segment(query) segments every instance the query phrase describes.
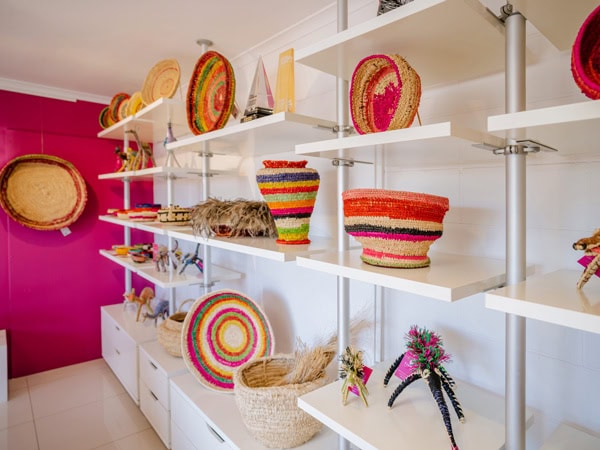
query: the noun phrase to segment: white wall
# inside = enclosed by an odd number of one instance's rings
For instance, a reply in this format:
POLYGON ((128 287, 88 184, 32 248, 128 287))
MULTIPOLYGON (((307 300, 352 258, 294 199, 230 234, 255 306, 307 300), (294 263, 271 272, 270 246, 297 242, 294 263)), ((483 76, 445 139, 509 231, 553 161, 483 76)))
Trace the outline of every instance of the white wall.
MULTIPOLYGON (((449 197, 451 208, 446 217, 444 235, 434 246, 435 250, 465 254, 504 258, 504 159, 467 146, 452 152, 453 159, 442 164, 422 157, 419 169, 404 169, 400 158, 387 157, 384 184, 389 189, 421 191, 449 197)), ((561 268, 580 269, 576 262, 580 255, 571 249, 572 242, 589 234, 600 225, 600 198, 593 189, 600 171, 600 162, 594 137, 590 136, 590 152, 582 155, 541 154, 528 156, 527 199, 527 260, 539 274, 561 268)), ((600 433, 600 336, 530 320, 527 327, 527 404, 535 410, 535 423, 528 435, 528 448, 539 448, 545 438, 562 420, 600 433)), ((485 308, 482 293, 452 304, 390 290, 383 290, 383 357, 389 359, 403 353, 405 333, 412 323, 433 328, 442 335, 454 360, 447 366, 456 377, 501 394, 504 390, 504 315, 485 308)), ((336 281, 333 277, 297 267, 294 263, 279 263, 213 249, 214 260, 245 273, 244 279, 226 286, 245 291, 263 305, 274 326, 278 351, 291 352, 296 336, 311 343, 335 331, 336 305, 336 281)), ((504 111, 504 77, 499 74, 450 86, 442 86, 423 92, 420 113, 425 124, 451 119, 485 130, 487 117, 504 111)), ((528 108, 586 100, 573 82, 569 69, 569 53, 557 53, 534 28, 528 27, 528 47, 540 61, 527 69, 527 89, 528 108)), ((243 54, 231 58, 237 78, 237 102, 243 110, 259 54, 263 58, 273 89, 275 85, 278 54, 290 47, 301 48, 335 31, 333 8, 243 54)), ((296 64, 297 112, 335 119, 334 78, 296 64)), ((309 166, 319 169, 322 183, 311 227, 313 235, 333 235, 335 216, 335 170, 327 160, 309 158, 309 166)), ((260 198, 254 179, 255 171, 261 167, 261 158, 249 157, 236 162, 242 176, 212 179, 212 195, 222 198, 260 198)), ((374 287, 361 283, 352 283, 352 308, 373 314, 374 287)), ((374 16, 377 1, 351 1, 351 24, 374 16)), ((374 186, 374 168, 358 166, 351 170, 351 187, 374 186)), ((178 189, 178 202, 183 205, 194 205, 199 199, 198 189, 178 189)), ((269 159, 296 159, 292 142, 277 155, 269 155, 269 159)), ((360 341, 373 360, 372 333, 360 341)), ((408 155, 412 161, 419 161, 420 155, 408 155)))

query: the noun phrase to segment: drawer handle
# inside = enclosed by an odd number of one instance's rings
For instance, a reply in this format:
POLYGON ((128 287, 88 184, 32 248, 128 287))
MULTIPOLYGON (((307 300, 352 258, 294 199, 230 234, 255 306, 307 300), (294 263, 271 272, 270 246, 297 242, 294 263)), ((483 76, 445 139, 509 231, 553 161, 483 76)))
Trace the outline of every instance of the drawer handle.
POLYGON ((119 350, 115 348, 115 351, 117 355, 120 355, 121 354, 119 350))
POLYGON ((154 369, 156 370, 159 368, 151 361, 149 361, 150 366, 154 369))
POLYGON ((207 428, 220 443, 224 443, 225 441, 212 427, 207 424, 206 423, 207 428))
POLYGON ((119 326, 115 325, 115 329, 118 331, 120 331, 120 330, 119 326))
POLYGON ((155 401, 158 401, 158 399, 156 395, 150 390, 149 391, 150 395, 154 398, 155 401))

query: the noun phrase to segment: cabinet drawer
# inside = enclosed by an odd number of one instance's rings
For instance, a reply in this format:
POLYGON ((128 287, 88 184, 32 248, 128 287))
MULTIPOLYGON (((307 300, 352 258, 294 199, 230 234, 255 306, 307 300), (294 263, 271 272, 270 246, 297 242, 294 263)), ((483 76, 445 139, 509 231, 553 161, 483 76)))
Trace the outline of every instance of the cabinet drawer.
POLYGON ((170 410, 169 401, 169 380, 166 373, 155 360, 140 347, 139 357, 140 371, 140 378, 153 393, 161 404, 166 410, 170 410))
POLYGON ((171 450, 204 450, 197 447, 192 443, 171 419, 171 450))
POLYGON ((146 417, 167 448, 170 448, 170 414, 160 403, 153 392, 142 381, 140 384, 140 409, 146 417))
POLYGON ((193 442, 197 449, 217 449, 229 450, 231 448, 205 421, 196 408, 176 391, 171 388, 171 413, 172 421, 178 428, 189 442, 193 442))

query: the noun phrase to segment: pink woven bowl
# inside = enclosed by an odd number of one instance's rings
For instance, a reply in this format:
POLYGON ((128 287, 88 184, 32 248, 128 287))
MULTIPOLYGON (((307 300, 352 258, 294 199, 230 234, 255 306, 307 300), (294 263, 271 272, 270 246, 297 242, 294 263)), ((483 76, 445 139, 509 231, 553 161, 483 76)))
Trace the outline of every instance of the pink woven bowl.
POLYGON ((580 28, 572 49, 571 60, 571 70, 575 81, 581 90, 583 94, 592 99, 600 99, 600 6, 598 6, 586 19, 580 28))

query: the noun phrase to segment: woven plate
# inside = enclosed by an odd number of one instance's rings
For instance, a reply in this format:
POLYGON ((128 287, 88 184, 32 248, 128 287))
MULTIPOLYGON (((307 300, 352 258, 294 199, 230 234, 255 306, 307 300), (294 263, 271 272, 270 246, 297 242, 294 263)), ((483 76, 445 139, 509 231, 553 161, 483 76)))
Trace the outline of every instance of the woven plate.
POLYGON ((133 94, 132 94, 129 100, 128 104, 127 115, 130 116, 135 115, 138 111, 142 109, 144 105, 142 100, 141 91, 137 91, 133 94))
POLYGON ((6 165, 0 172, 0 205, 10 218, 27 227, 38 230, 57 230, 68 226, 78 219, 84 209, 87 199, 87 193, 85 181, 75 167, 69 162, 57 157, 40 154, 31 154, 15 158, 6 165))
POLYGON ((110 125, 109 118, 110 114, 108 105, 101 110, 101 111, 99 115, 99 122, 100 126, 104 129, 109 127, 110 125))
POLYGON ((421 91, 421 83, 419 75, 401 56, 377 54, 369 56, 360 61, 355 69, 352 78, 350 92, 350 102, 352 119, 356 130, 361 134, 405 128, 411 125, 417 112, 420 101, 421 91))
POLYGON ((180 79, 180 68, 176 59, 165 59, 154 65, 150 70, 147 75, 142 88, 141 93, 143 103, 147 106, 160 98, 171 98, 175 93, 179 85, 180 79))
POLYGON ((196 135, 224 127, 232 111, 235 98, 235 79, 233 69, 228 60, 219 53, 212 51, 208 51, 201 56, 197 62, 190 81, 188 89, 186 106, 188 122, 191 131, 196 135))
POLYGON ((119 122, 121 120, 120 117, 119 112, 124 101, 130 98, 129 94, 125 93, 118 93, 113 96, 109 105, 109 111, 111 120, 115 123, 119 122))
POLYGON ((182 355, 187 367, 200 383, 211 389, 219 391, 233 392, 233 373, 235 369, 253 358, 273 355, 274 349, 274 339, 268 319, 257 304, 240 292, 227 290, 211 292, 197 299, 191 307, 184 321, 182 333, 182 355))
POLYGON ((571 60, 571 69, 574 80, 584 95, 592 99, 600 99, 600 6, 598 6, 586 19, 579 30, 572 49, 571 60))

